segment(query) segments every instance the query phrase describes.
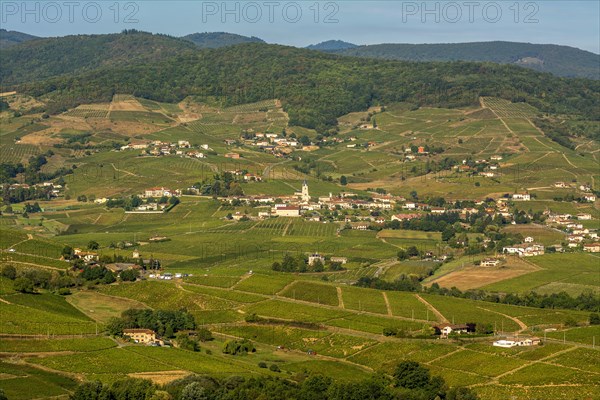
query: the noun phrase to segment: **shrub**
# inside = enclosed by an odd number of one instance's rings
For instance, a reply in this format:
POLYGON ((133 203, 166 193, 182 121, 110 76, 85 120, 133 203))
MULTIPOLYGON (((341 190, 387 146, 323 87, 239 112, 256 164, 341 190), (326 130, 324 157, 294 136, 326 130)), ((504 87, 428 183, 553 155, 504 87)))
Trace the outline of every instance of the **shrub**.
POLYGON ((259 368, 267 368, 267 364, 263 361, 262 361, 258 363, 259 368))
POLYGON ((2 269, 1 274, 2 276, 11 280, 15 280, 16 278, 17 273, 16 272, 16 268, 12 265, 4 265, 2 269))
POLYGON ((34 285, 32 280, 28 278, 24 277, 21 277, 14 280, 14 289, 19 292, 24 293, 34 293, 34 285))
POLYGON ((271 364, 269 368, 270 371, 277 372, 281 372, 281 371, 278 365, 274 364, 271 364))
POLYGON ((197 330, 198 339, 203 342, 210 341, 211 341, 215 338, 212 335, 211 331, 205 328, 200 328, 202 329, 197 330))

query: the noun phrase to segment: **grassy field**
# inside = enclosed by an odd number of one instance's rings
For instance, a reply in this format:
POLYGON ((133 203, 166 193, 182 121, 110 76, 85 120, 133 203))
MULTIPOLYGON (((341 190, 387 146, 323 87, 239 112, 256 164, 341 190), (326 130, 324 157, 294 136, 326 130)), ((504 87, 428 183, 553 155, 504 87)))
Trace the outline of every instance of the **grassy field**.
POLYGON ((597 272, 598 259, 595 255, 582 253, 573 254, 550 254, 527 259, 541 269, 519 277, 506 280, 483 287, 488 290, 523 292, 534 290, 539 293, 552 293, 562 291, 575 295, 587 291, 598 292, 600 288, 600 277, 597 272))
POLYGON ((111 317, 119 317, 123 311, 134 308, 139 309, 148 308, 145 304, 122 297, 115 297, 104 295, 94 292, 81 291, 67 297, 67 301, 83 313, 94 320, 103 323, 107 322, 111 317))

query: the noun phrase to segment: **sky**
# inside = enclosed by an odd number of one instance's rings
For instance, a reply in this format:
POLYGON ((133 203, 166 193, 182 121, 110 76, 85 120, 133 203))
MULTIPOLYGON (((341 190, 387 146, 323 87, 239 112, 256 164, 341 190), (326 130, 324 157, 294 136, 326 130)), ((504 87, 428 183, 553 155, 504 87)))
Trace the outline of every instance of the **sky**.
POLYGON ((180 36, 196 32, 229 32, 249 36, 256 36, 268 42, 302 47, 330 39, 337 39, 359 44, 394 43, 449 43, 498 40, 568 45, 600 54, 600 0, 580 1, 519 1, 515 0, 479 1, 466 0, 448 1, 314 1, 202 1, 198 0, 176 1, 74 1, 70 0, 48 1, 14 1, 0 0, 0 26, 5 29, 19 31, 39 36, 61 36, 73 34, 114 33, 128 28, 180 36))

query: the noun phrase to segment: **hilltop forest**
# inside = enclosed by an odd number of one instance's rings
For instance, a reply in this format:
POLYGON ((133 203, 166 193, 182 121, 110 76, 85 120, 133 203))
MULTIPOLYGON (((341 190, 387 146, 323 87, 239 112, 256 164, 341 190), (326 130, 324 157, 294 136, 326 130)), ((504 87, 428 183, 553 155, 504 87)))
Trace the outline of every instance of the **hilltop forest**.
POLYGON ((564 79, 514 66, 489 63, 461 62, 431 62, 421 63, 344 57, 285 46, 252 43, 218 49, 200 49, 180 39, 134 31, 118 35, 82 36, 40 40, 3 50, 0 64, 3 91, 13 90, 43 99, 47 104, 47 114, 58 113, 83 103, 109 102, 115 93, 125 93, 144 98, 165 102, 178 102, 188 96, 221 98, 225 105, 235 105, 279 97, 290 117, 290 123, 324 132, 336 127, 338 117, 347 113, 394 102, 409 102, 416 106, 461 107, 477 104, 480 96, 495 96, 516 102, 527 102, 543 112, 584 116, 588 119, 600 120, 600 82, 586 79, 564 79), (95 54, 91 58, 81 54, 95 54))

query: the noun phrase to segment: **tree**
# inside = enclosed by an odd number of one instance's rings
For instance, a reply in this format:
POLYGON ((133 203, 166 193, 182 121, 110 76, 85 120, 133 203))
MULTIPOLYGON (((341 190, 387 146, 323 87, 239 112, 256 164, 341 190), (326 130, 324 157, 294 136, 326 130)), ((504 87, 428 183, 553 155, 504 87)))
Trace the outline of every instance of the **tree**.
POLYGON ((98 381, 93 382, 89 382, 83 383, 77 387, 75 391, 70 398, 73 400, 99 400, 104 389, 102 383, 98 381))
POLYGON ((413 361, 402 361, 397 366, 393 374, 396 386, 411 389, 424 388, 430 383, 430 375, 429 370, 417 362, 413 361))
POLYGON ((407 251, 404 249, 400 249, 397 254, 397 257, 399 261, 402 261, 407 259, 408 257, 407 251))
POLYGON ((164 336, 168 338, 173 338, 174 336, 174 332, 173 328, 171 324, 167 324, 165 328, 164 336))
POLYGON ((203 342, 210 341, 211 341, 214 339, 212 335, 211 331, 205 328, 202 328, 197 330, 198 339, 203 342))
POLYGON ((14 289, 15 290, 22 293, 33 293, 34 291, 34 285, 32 280, 28 278, 24 277, 19 277, 21 278, 16 278, 13 285, 14 289))
POLYGON ((121 272, 120 276, 122 281, 130 281, 132 282, 136 280, 139 276, 140 275, 138 270, 134 269, 130 269, 121 272))
POLYGON ((348 181, 347 183, 347 177, 344 175, 343 174, 340 178, 340 184, 344 186, 347 185, 348 181))
POLYGON ((442 233, 441 237, 442 241, 443 241, 447 242, 448 241, 455 236, 455 231, 453 227, 452 226, 448 226, 442 233))
POLYGON ((479 398, 471 389, 464 387, 459 387, 457 388, 453 388, 448 391, 446 395, 446 400, 478 400, 479 398))
POLYGON ((271 364, 269 368, 270 371, 275 372, 281 372, 281 371, 278 365, 276 364, 271 364))
POLYGON ((418 250, 416 246, 410 246, 406 249, 406 253, 408 257, 415 257, 420 255, 420 251, 418 250))
POLYGON ((90 250, 97 250, 99 247, 99 243, 93 240, 92 240, 88 242, 87 248, 90 250))
POLYGON ((2 267, 1 275, 4 277, 11 280, 15 280, 17 275, 16 268, 12 265, 6 265, 2 267))
POLYGON ((207 394, 205 389, 200 382, 192 382, 183 389, 179 398, 181 400, 206 400, 209 398, 207 394))
POLYGON ((72 259, 74 252, 73 248, 71 246, 65 245, 67 246, 64 246, 61 252, 62 257, 67 260, 72 259))
POLYGON ((106 327, 107 330, 110 336, 121 336, 125 327, 125 322, 120 318, 113 317, 107 322, 106 327))
POLYGON ((300 137, 299 141, 302 145, 307 146, 311 144, 310 138, 306 135, 302 135, 304 136, 300 137))

